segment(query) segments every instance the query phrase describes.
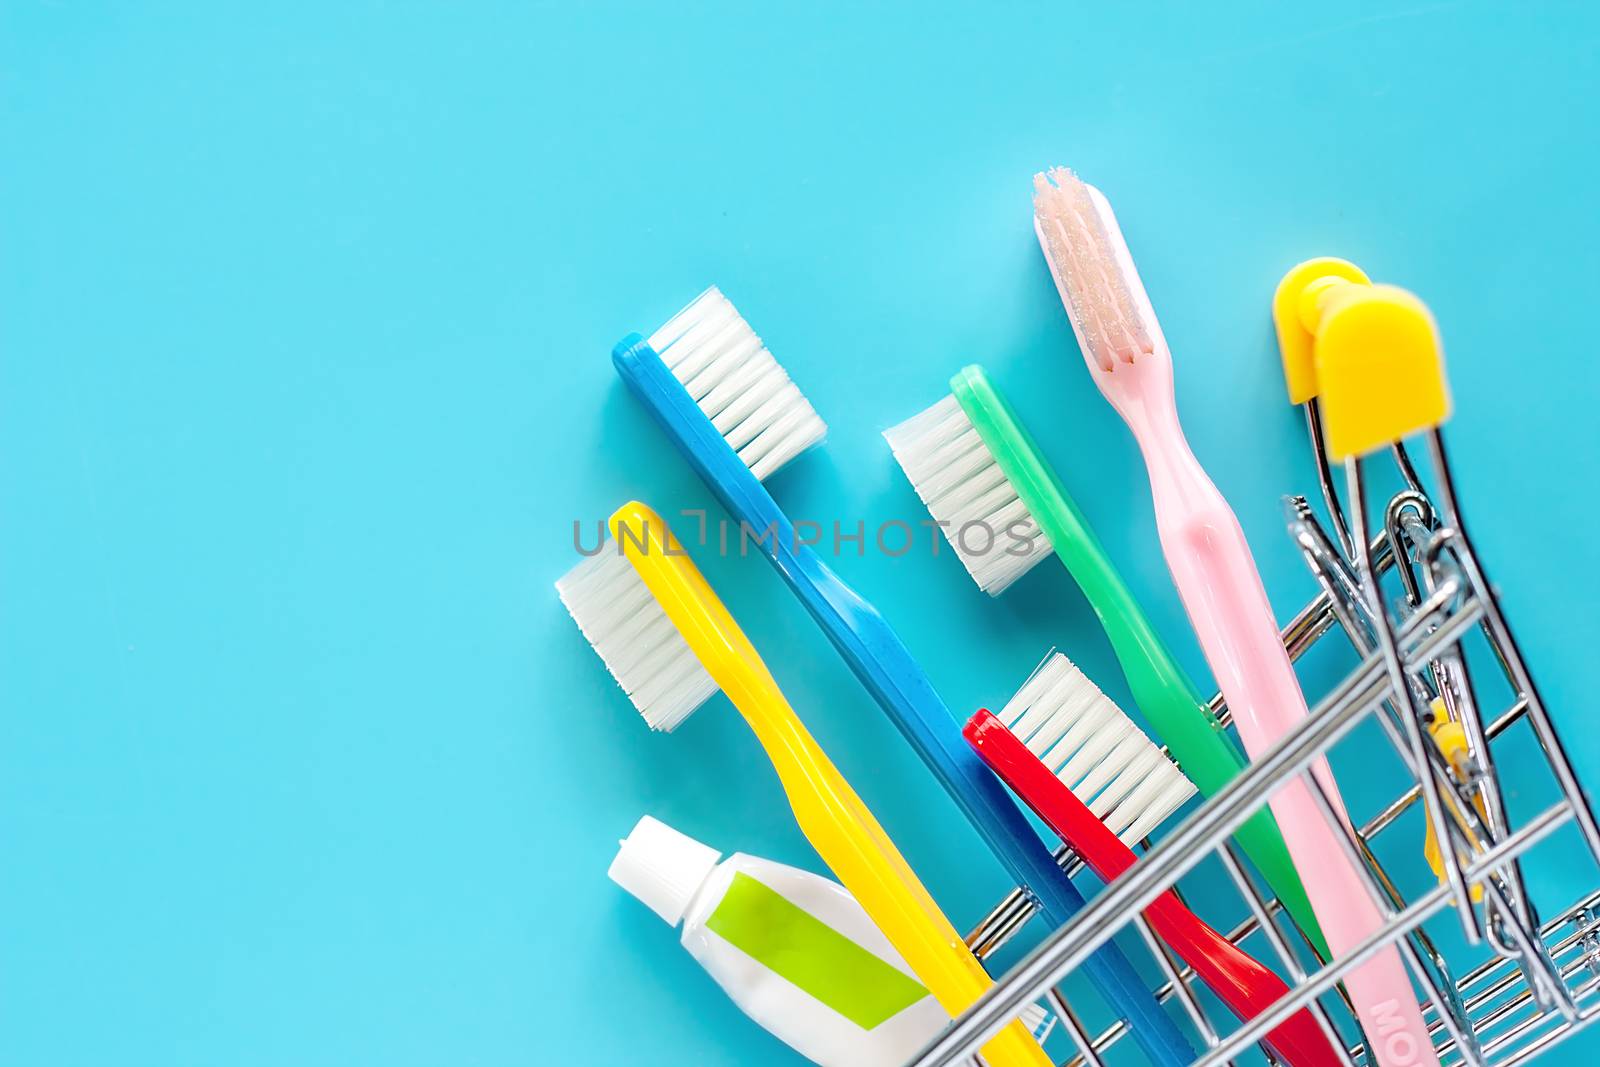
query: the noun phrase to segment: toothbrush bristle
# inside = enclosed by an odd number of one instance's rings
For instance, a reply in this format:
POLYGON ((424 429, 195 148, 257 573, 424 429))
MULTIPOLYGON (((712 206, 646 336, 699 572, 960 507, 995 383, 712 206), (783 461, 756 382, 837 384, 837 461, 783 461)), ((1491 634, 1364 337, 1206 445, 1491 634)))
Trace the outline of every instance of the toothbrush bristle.
POLYGON ((938 403, 883 433, 894 455, 954 551, 981 590, 996 596, 1052 552, 1052 547, 955 397, 947 396, 938 403))
POLYGON ((652 729, 671 732, 719 689, 637 571, 613 540, 605 541, 597 554, 584 560, 555 583, 559 597, 611 674, 652 729))
POLYGON ((1130 848, 1197 792, 1195 786, 1131 720, 1062 653, 1054 653, 996 716, 1130 848))
POLYGON ((1056 1022, 1054 1014, 1039 1004, 1029 1003, 1022 1008, 1017 1018, 1035 1039, 1042 1044, 1053 1030, 1056 1022))
POLYGON ((1109 232, 1091 188, 1067 168, 1058 167, 1034 176, 1035 228, 1063 300, 1092 361, 1103 371, 1111 371, 1117 363, 1130 363, 1154 350, 1152 339, 1135 302, 1132 286, 1125 273, 1126 256, 1119 255, 1120 238, 1109 232))
POLYGON ((827 427, 759 337, 722 293, 713 285, 648 338, 651 347, 760 481, 824 438, 827 427))

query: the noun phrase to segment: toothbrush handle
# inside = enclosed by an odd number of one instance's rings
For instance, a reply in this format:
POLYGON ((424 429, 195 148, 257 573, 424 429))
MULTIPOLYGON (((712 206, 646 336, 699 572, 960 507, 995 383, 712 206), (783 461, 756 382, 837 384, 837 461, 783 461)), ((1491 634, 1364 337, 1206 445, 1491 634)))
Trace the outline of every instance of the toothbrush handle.
MULTIPOLYGON (((1142 609, 1077 505, 1003 395, 978 367, 961 370, 951 381, 957 399, 1050 544, 1091 605, 1108 637, 1138 705, 1174 758, 1205 796, 1212 796, 1241 772, 1245 763, 1142 609)), ((1267 879, 1275 893, 1325 958, 1329 952, 1287 849, 1269 811, 1261 809, 1235 832, 1235 838, 1267 879)))
MULTIPOLYGON (((1019 885, 1027 887, 1050 922, 1060 926, 1086 903, 1002 786, 961 740, 955 721, 910 653, 878 613, 850 589, 816 555, 804 550, 774 561, 843 656, 1019 885)), ((1119 951, 1102 949, 1090 957, 1086 967, 1093 981, 1129 1023, 1131 1031, 1153 1062, 1163 1065, 1192 1062, 1196 1055, 1119 951)))
MULTIPOLYGON (((646 506, 633 501, 614 511, 609 524, 620 548, 701 666, 736 707, 762 745, 779 776, 797 820, 809 840, 952 1017, 968 1007, 992 985, 986 973, 865 806, 801 723, 743 630, 690 561, 668 559, 674 548, 666 521, 646 506)), ((1009 1024, 985 1046, 989 1061, 1012 1067, 1050 1067, 1025 1027, 1009 1024)))
MULTIPOLYGON (((1175 583, 1248 752, 1257 756, 1310 716, 1263 585, 1238 520, 1188 448, 1174 417, 1143 424, 1130 418, 1149 469, 1161 542, 1175 583)), ((1276 791, 1269 802, 1335 957, 1346 954, 1379 929, 1384 921, 1366 881, 1347 859, 1339 831, 1327 822, 1306 780, 1298 776, 1276 791)), ((1344 981, 1364 1028, 1376 1044, 1380 1063, 1387 1067, 1438 1064, 1432 1042, 1399 951, 1390 946, 1350 972, 1344 981)), ((1341 820, 1349 823, 1325 758, 1310 767, 1341 820)))
MULTIPOLYGON (((1026 888, 1050 925, 1059 926, 1084 907, 1084 900, 1003 788, 960 740, 958 726, 909 651, 871 606, 855 594, 800 541, 793 525, 644 340, 632 334, 615 347, 612 359, 619 373, 730 513, 757 533, 772 528, 774 537, 762 544, 767 555, 848 664, 1004 866, 1015 883, 1026 888)), ((1188 1067, 1198 1056, 1120 950, 1109 944, 1089 958, 1087 967, 1094 981, 1129 1026, 1144 1051, 1158 1067, 1188 1067)))
MULTIPOLYGON (((1185 773, 1189 775, 1204 796, 1214 796, 1243 770, 1244 762, 1166 646, 1091 533, 1084 527, 1084 539, 1062 538, 1074 550, 1063 558, 1102 622, 1137 704, 1185 773)), ((1306 890, 1270 810, 1262 808, 1236 830, 1234 837, 1264 876, 1278 898, 1325 959, 1330 953, 1306 890)))
MULTIPOLYGON (((992 981, 868 809, 817 744, 774 685, 757 680, 758 691, 738 704, 777 772, 798 823, 810 843, 951 1016, 959 1015, 991 986, 992 981)), ((1049 1067, 1050 1061, 1020 1021, 1012 1021, 983 1047, 984 1060, 993 1067, 1049 1067)))
MULTIPOLYGON (((1103 879, 1110 882, 1134 867, 1136 855, 994 715, 981 709, 963 730, 969 744, 993 771, 1103 879)), ((1143 911, 1153 928, 1238 1017, 1247 1020, 1255 1017, 1289 992, 1286 983, 1188 910, 1170 888, 1143 911)), ((1266 1040, 1290 1067, 1332 1067, 1342 1062, 1310 1013, 1302 1009, 1268 1032, 1266 1040)))

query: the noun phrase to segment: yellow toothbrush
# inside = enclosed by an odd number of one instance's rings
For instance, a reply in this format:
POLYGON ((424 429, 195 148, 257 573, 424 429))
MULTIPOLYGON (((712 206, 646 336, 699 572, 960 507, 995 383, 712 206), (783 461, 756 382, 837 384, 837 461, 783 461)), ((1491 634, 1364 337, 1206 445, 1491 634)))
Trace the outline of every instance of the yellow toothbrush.
MULTIPOLYGON (((756 735, 777 773, 801 830, 841 883, 848 889, 939 1003, 954 1017, 989 988, 991 980, 867 808, 804 727, 755 650, 657 513, 636 500, 619 508, 608 521, 612 539, 556 583, 559 596, 608 668, 652 728, 672 730, 719 688, 724 690, 756 735)), ((1022 1024, 1014 1021, 984 1046, 983 1055, 990 1067, 1045 1067, 1050 1061, 1022 1024)))

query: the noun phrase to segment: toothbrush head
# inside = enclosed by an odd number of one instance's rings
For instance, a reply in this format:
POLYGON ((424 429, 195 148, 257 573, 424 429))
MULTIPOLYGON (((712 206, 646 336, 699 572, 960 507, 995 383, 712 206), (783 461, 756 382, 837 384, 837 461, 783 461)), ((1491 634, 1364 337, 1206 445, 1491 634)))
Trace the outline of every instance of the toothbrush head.
POLYGON ((671 732, 719 689, 615 541, 608 539, 595 556, 585 559, 555 583, 560 599, 624 692, 652 729, 671 732))
POLYGON ((1064 654, 1054 652, 995 717, 1130 848, 1197 792, 1195 786, 1114 702, 1105 696, 1064 654))
POLYGON ((671 732, 738 672, 766 671, 757 654, 663 520, 649 507, 635 500, 618 509, 609 520, 610 535, 596 552, 556 582, 557 594, 610 672, 652 729, 671 732))
POLYGON ((647 338, 649 345, 758 480, 762 480, 826 436, 826 425, 731 302, 713 285, 647 338))
POLYGON ((1034 176, 1034 214, 1036 234, 1091 370, 1110 373, 1120 364, 1132 364, 1156 351, 1161 339, 1148 301, 1117 223, 1103 194, 1062 166, 1034 176))
MULTIPOLYGON (((1016 426, 979 367, 966 368, 951 381, 955 393, 883 433, 891 450, 956 555, 981 590, 995 597, 1053 552, 1052 545, 1035 520, 1026 497, 1009 476, 966 406, 992 398, 996 403, 981 403, 986 425, 1016 426)), ((1014 453, 1026 450, 1029 465, 1039 464, 1019 426, 1005 437, 1014 453)))

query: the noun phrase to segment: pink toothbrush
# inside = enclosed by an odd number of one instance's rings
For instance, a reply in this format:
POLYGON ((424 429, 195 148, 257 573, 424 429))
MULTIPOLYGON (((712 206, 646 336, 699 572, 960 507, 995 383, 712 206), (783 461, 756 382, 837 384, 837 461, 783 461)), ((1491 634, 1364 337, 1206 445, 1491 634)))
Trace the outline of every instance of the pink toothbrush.
MULTIPOLYGON (((1176 412, 1171 355, 1106 197, 1062 167, 1035 177, 1035 229, 1095 384, 1130 427, 1139 445, 1151 483, 1160 540, 1173 580, 1248 752, 1256 758, 1310 715, 1239 521, 1187 446, 1176 412)), ((1344 956, 1381 927, 1383 918, 1362 875, 1348 863, 1336 829, 1326 821, 1305 779, 1296 777, 1269 801, 1334 956, 1344 956)), ((1364 1029, 1375 1045, 1382 1067, 1437 1067, 1438 1061, 1400 953, 1390 946, 1350 971, 1344 980, 1364 1029)), ((1311 768, 1340 818, 1348 821, 1325 759, 1311 768)))

